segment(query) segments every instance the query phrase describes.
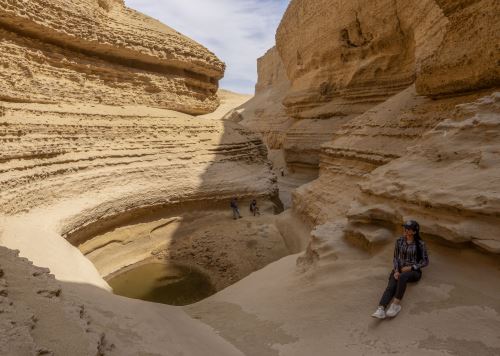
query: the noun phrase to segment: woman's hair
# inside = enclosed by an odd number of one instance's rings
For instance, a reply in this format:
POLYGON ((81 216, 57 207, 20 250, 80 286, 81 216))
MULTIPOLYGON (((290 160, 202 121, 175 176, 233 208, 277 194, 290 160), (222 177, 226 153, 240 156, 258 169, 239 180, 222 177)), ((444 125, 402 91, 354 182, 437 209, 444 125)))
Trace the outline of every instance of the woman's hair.
POLYGON ((414 220, 408 220, 403 226, 410 229, 414 231, 414 237, 416 249, 417 256, 417 260, 418 262, 422 260, 423 258, 423 254, 422 250, 421 245, 422 240, 420 234, 420 227, 418 223, 414 220))

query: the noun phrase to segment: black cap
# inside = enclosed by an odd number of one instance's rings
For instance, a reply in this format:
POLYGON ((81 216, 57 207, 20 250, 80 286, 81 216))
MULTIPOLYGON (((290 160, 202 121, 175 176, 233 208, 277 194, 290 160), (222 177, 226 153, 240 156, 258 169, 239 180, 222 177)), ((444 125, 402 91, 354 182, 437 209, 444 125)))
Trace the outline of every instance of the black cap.
POLYGON ((416 232, 420 231, 419 230, 419 223, 414 220, 407 220, 402 226, 407 229, 410 229, 416 232))

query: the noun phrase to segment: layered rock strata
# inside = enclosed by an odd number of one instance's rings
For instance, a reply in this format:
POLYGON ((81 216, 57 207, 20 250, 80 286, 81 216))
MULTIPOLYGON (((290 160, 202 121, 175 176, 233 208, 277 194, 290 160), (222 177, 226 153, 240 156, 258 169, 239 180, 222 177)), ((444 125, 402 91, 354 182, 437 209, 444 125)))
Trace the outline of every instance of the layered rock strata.
POLYGON ((408 33, 403 32, 394 1, 385 0, 367 3, 360 1, 342 2, 318 1, 292 1, 283 18, 276 35, 277 47, 292 85, 284 101, 288 115, 299 119, 316 118, 327 118, 361 113, 411 84, 414 79, 414 46, 408 33), (333 17, 337 21, 327 21, 333 17))
MULTIPOLYGON (((268 91, 280 93, 285 112, 276 113, 264 123, 255 119, 269 110, 267 104, 253 109, 243 123, 258 131, 265 132, 265 126, 275 125, 273 137, 280 137, 289 167, 319 167, 321 144, 330 141, 343 125, 415 83, 418 93, 435 98, 495 86, 499 79, 498 61, 499 55, 495 35, 499 31, 497 17, 499 6, 496 2, 487 0, 454 2, 428 0, 409 5, 403 1, 384 0, 367 3, 363 1, 340 2, 318 1, 291 1, 276 34, 277 53, 271 51, 259 63, 259 90, 269 82, 267 73, 275 72, 283 66, 290 86, 286 89, 274 84, 268 91)), ((257 89, 256 98, 262 96, 257 89)))
POLYGON ((422 135, 429 131, 450 114, 455 113, 456 105, 473 101, 485 94, 485 92, 434 100, 417 95, 414 86, 412 86, 372 109, 343 125, 334 136, 333 140, 323 145, 322 150, 320 168, 320 176, 318 180, 301 187, 294 196, 294 206, 312 223, 323 223, 330 219, 345 215, 351 205, 353 198, 359 191, 358 184, 366 179, 372 171, 406 155, 407 148, 420 143, 422 135))
MULTIPOLYGON (((220 120, 221 112, 199 118, 192 115, 213 113, 219 104, 217 95, 218 83, 224 72, 224 64, 205 48, 159 22, 125 7, 121 0, 51 1, 0 1, 0 114, 0 244, 18 250, 21 258, 14 252, 0 249, 0 314, 0 354, 138 355, 211 354, 241 354, 206 326, 188 317, 182 310, 113 296, 98 269, 75 247, 94 235, 175 207, 181 207, 183 217, 190 214, 190 208, 202 210, 207 224, 217 217, 222 225, 230 222, 229 198, 256 198, 270 209, 268 219, 272 221, 277 194, 276 177, 271 173, 266 147, 258 136, 235 122, 220 120), (217 215, 209 214, 222 205, 226 210, 217 215), (32 268, 25 257, 45 269, 32 268)), ((232 269, 231 277, 240 278, 286 253, 280 234, 268 220, 268 228, 260 232, 267 238, 262 244, 230 246, 236 251, 244 247, 251 252, 255 263, 232 269), (280 242, 282 247, 272 258, 268 252, 280 242)), ((203 238, 202 226, 186 219, 175 225, 185 236, 172 234, 178 244, 192 248, 191 252, 205 259, 207 253, 188 244, 193 233, 203 238)), ((228 109, 241 103, 242 97, 224 91, 222 100, 228 109)), ((117 253, 107 261, 121 266, 133 263, 117 253)), ((162 228, 155 228, 156 235, 150 242, 165 241, 162 228)), ((167 252, 153 249, 146 251, 146 257, 167 252)), ((228 278, 221 287, 237 280, 228 278)), ((241 232, 248 222, 239 222, 241 232)))
MULTIPOLYGON (((75 2, 61 1, 0 2, 0 49, 4 55, 0 63, 0 244, 20 251, 20 255, 50 269, 58 281, 44 275, 37 279, 39 271, 18 267, 25 262, 1 249, 0 271, 4 270, 14 292, 0 300, 0 309, 8 317, 0 323, 0 354, 114 354, 118 355, 149 354, 208 353, 233 355, 240 353, 202 324, 189 318, 179 309, 157 306, 114 296, 98 270, 75 246, 98 232, 107 231, 134 219, 146 218, 153 213, 181 205, 189 213, 188 206, 203 207, 228 206, 231 196, 252 197, 273 206, 270 200, 277 196, 276 178, 269 169, 266 147, 258 136, 236 123, 220 120, 220 111, 205 117, 191 116, 212 113, 220 103, 216 92, 225 67, 211 52, 165 25, 125 7, 122 1, 107 0, 75 2), (193 335, 202 342, 203 350, 191 344, 193 335), (52 299, 50 306, 43 310, 45 294, 52 299), (45 289, 34 290, 40 285, 45 283, 45 289)), ((233 93, 223 93, 224 104, 230 109, 243 99, 233 93)), ((0 293, 4 292, 3 280, 0 275, 0 293)), ((229 214, 220 214, 230 222, 229 214)), ((274 230, 275 240, 281 236, 274 230)), ((253 271, 253 264, 245 273, 253 271)))
MULTIPOLYGON (((495 89, 500 82, 497 63, 500 55, 494 36, 499 31, 498 22, 499 6, 497 2, 486 0, 453 2, 428 0, 409 5, 401 1, 350 2, 310 1, 295 0, 290 3, 276 34, 278 60, 261 61, 259 65, 283 65, 290 85, 282 100, 286 116, 294 120, 281 134, 286 161, 290 168, 319 166, 320 172, 318 179, 297 189, 293 196, 293 210, 312 226, 349 218, 345 227, 348 237, 365 241, 361 245, 381 244, 399 230, 399 221, 412 217, 420 219, 429 236, 456 242, 469 242, 495 253, 499 251, 493 227, 498 210, 495 206, 496 192, 494 187, 500 174, 489 164, 476 171, 467 163, 471 160, 495 162, 498 148, 488 137, 496 135, 495 123, 498 118, 495 89), (428 155, 431 151, 440 156, 439 165, 434 165, 428 155), (436 173, 442 183, 428 183, 436 173), (481 177, 481 184, 477 184, 472 172, 481 177), (463 123, 468 120, 477 122, 476 126, 463 123), (469 144, 465 138, 465 131, 471 136, 469 144), (440 134, 443 141, 438 148, 437 141, 440 134)), ((265 74, 274 71, 268 68, 259 70, 259 88, 268 88, 265 74)), ((250 127, 265 127, 246 119, 250 127)), ((273 122, 282 122, 281 115, 273 122)))
MULTIPOLYGON (((275 179, 269 170, 266 158, 267 150, 260 139, 239 125, 228 121, 195 118, 188 115, 158 109, 129 107, 123 108, 87 105, 66 106, 3 103, 2 129, 3 128, 0 177, 2 214, 13 217, 23 214, 45 215, 45 224, 66 235, 91 225, 128 212, 141 210, 144 214, 152 207, 163 207, 187 201, 224 201, 233 196, 273 196, 277 194, 275 179)), ((15 246, 22 243, 5 231, 2 240, 15 246)))
POLYGON ((372 222, 359 218, 359 207, 353 207, 350 213, 353 223, 362 222, 363 230, 378 220, 397 226, 402 219, 411 216, 419 221, 426 236, 439 238, 457 244, 471 243, 492 253, 500 253, 500 239, 497 232, 499 225, 500 200, 498 188, 500 181, 500 148, 498 144, 500 132, 500 93, 497 92, 490 96, 485 96, 472 103, 459 105, 455 113, 424 134, 417 144, 409 149, 402 158, 396 159, 374 171, 360 186, 362 194, 358 201, 366 212, 370 212, 372 222), (382 215, 377 207, 385 207, 382 215))
POLYGON ((82 101, 114 105, 141 104, 175 110, 192 114, 204 114, 215 110, 218 105, 217 95, 218 81, 224 74, 224 64, 212 53, 197 43, 153 19, 125 7, 121 1, 109 0, 90 0, 75 2, 66 0, 48 1, 41 0, 25 2, 2 0, 0 4, 0 49, 3 55, 0 61, 1 72, 0 98, 8 101, 53 103, 82 101))
MULTIPOLYGON (((0 244, 20 250, 21 255, 50 270, 59 280, 82 283, 85 303, 92 299, 92 285, 109 290, 96 267, 75 247, 91 235, 174 206, 225 207, 232 196, 260 198, 272 207, 270 200, 277 196, 277 188, 267 160, 267 149, 258 136, 236 123, 220 120, 220 112, 199 118, 189 114, 206 114, 214 111, 220 103, 216 93, 225 65, 205 48, 159 22, 126 8, 121 1, 104 0, 76 2, 62 1, 0 2, 1 67, 0 136, 0 244)), ((90 309, 117 311, 112 295, 102 290, 106 297, 100 297, 90 309)), ((125 339, 117 335, 116 354, 149 352, 144 345, 127 349, 125 339)), ((223 92, 224 103, 228 109, 243 100, 238 95, 223 92)), ((183 347, 166 347, 162 353, 178 353, 179 349, 190 350, 182 340, 183 347)), ((149 351, 158 354, 157 341, 149 351)), ((145 315, 152 311, 145 306, 145 315)))
POLYGON ((255 96, 245 103, 228 114, 226 118, 239 122, 243 125, 255 131, 260 133, 268 148, 273 149, 281 149, 285 146, 286 134, 286 130, 293 124, 294 120, 288 117, 285 112, 282 102, 290 86, 290 83, 286 75, 285 70, 277 49, 273 46, 263 57, 259 58, 257 63, 258 75, 258 80, 255 90, 255 96))

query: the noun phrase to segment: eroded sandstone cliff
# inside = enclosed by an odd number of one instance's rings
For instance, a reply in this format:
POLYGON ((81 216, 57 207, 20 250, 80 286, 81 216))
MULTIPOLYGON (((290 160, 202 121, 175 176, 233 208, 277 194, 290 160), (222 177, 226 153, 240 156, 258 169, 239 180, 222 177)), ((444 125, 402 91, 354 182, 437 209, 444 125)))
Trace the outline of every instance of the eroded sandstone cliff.
MULTIPOLYGON (((195 255, 203 256, 205 265, 210 265, 216 251, 207 252, 202 226, 182 220, 182 215, 197 209, 205 214, 206 226, 212 222, 211 209, 219 208, 217 218, 230 223, 229 198, 257 198, 269 207, 269 221, 276 206, 271 200, 277 195, 276 181, 267 161, 267 149, 259 137, 237 123, 220 120, 218 82, 224 72, 224 64, 206 48, 155 20, 125 7, 122 0, 50 1, 0 1, 0 198, 0 245, 14 249, 40 267, 48 267, 57 279, 30 267, 13 252, 0 250, 0 312, 8 317, 0 322, 0 353, 7 354, 135 355, 140 354, 238 354, 237 350, 200 323, 192 320, 180 310, 131 301, 113 295, 102 277, 109 272, 99 270, 75 247, 96 234, 181 205, 176 227, 188 236, 182 240, 173 230, 170 237, 184 243, 196 232, 202 241, 195 255), (192 344, 190 334, 213 340, 199 348, 192 344), (2 269, 11 288, 7 292, 2 269), (38 309, 49 303, 47 311, 38 309)), ((260 255, 280 242, 280 233, 275 229, 270 231, 275 240, 248 248, 254 260, 231 274, 223 283, 232 283, 252 272, 257 265, 271 262, 260 255)), ((113 262, 120 268, 157 254, 165 261, 174 258, 167 249, 135 251, 127 257, 114 240, 115 258, 104 259, 108 266, 113 262)), ((222 100, 226 111, 242 102, 242 96, 223 91, 222 100)), ((151 237, 138 234, 131 237, 138 245, 151 237)), ((166 245, 166 236, 158 233, 157 240, 166 245)), ((286 253, 283 243, 281 251, 274 259, 286 253)), ((238 227, 243 230, 247 222, 240 221, 238 227)))
POLYGON ((218 105, 217 95, 218 81, 224 74, 224 64, 212 53, 197 43, 157 21, 124 6, 122 1, 112 0, 58 1, 17 1, 1 0, 0 5, 1 69, 0 98, 7 101, 52 103, 81 101, 115 105, 132 104, 141 104, 195 114, 207 113, 215 110, 218 105))
MULTIPOLYGON (((305 165, 312 168, 319 167, 321 144, 331 140, 344 124, 415 83, 418 94, 436 97, 472 91, 494 86, 498 83, 499 73, 497 63, 499 56, 495 37, 498 32, 498 3, 493 1, 469 1, 457 2, 428 0, 409 4, 402 1, 386 0, 369 2, 361 1, 291 1, 276 34, 276 47, 290 83, 290 88, 275 87, 268 90, 280 93, 285 112, 266 124, 247 118, 244 124, 261 132, 266 132, 265 127, 287 121, 288 125, 276 126, 278 131, 274 134, 282 139, 287 164, 291 167, 305 165)), ((277 59, 258 62, 260 67, 282 65, 277 59)), ((251 117, 261 116, 270 109, 262 105, 251 117)), ((273 71, 261 67, 259 74, 273 71)), ((259 83, 266 83, 266 76, 262 74, 259 83)), ((256 100, 263 95, 256 91, 256 100)))
POLYGON ((258 80, 255 90, 255 96, 241 106, 228 114, 227 118, 239 122, 244 125, 261 134, 267 145, 271 149, 280 149, 284 147, 286 137, 285 133, 289 127, 293 124, 294 120, 286 115, 282 102, 286 93, 290 87, 290 83, 286 75, 285 70, 277 49, 273 47, 262 57, 258 59, 257 67, 258 69, 258 80))
MULTIPOLYGON (((429 236, 456 242, 471 242, 492 252, 498 252, 498 239, 493 232, 498 209, 495 204, 499 174, 492 164, 474 166, 472 162, 495 162, 498 158, 498 148, 490 136, 496 136, 498 116, 496 89, 500 80, 497 63, 500 55, 495 38, 499 30, 498 17, 500 10, 498 3, 493 1, 423 1, 411 4, 401 1, 334 1, 291 1, 276 35, 277 49, 291 87, 280 90, 286 117, 294 120, 292 124, 281 129, 285 160, 290 167, 304 165, 320 167, 319 179, 299 188, 293 195, 293 209, 313 226, 349 218, 345 229, 349 237, 367 244, 384 241, 397 231, 400 220, 412 217, 420 219, 429 236), (470 126, 467 120, 475 120, 477 126, 470 126), (429 158, 430 151, 439 158, 429 158)), ((241 122, 260 131, 267 125, 248 118, 241 122)), ((275 65, 276 60, 258 64, 275 65)), ((260 68, 259 73, 271 72, 260 68)), ((275 122, 284 121, 280 115, 275 122)), ((257 91, 255 101, 261 94, 257 91)))
MULTIPOLYGON (((275 127, 287 162, 290 169, 299 166, 319 166, 319 178, 298 188, 293 195, 292 209, 282 214, 278 226, 292 240, 300 220, 306 221, 312 230, 304 253, 282 259, 208 299, 186 309, 212 327, 248 355, 301 355, 310 354, 354 355, 421 354, 492 355, 500 353, 500 341, 492 330, 500 329, 499 258, 499 240, 500 134, 498 50, 499 3, 492 1, 354 1, 292 0, 278 31, 277 48, 291 85, 288 89, 273 88, 282 98, 283 107, 275 122, 263 122, 264 113, 271 112, 268 107, 239 107, 244 124, 262 133, 272 148, 268 127, 275 127), (423 278, 407 289, 400 314, 389 321, 370 318, 386 285, 392 265, 394 240, 402 233, 402 221, 413 218, 420 222, 422 235, 430 252, 430 265, 423 269, 423 278), (280 127, 287 117, 292 121, 291 125, 280 127)), ((278 178, 281 187, 296 174, 278 178)), ((266 76, 261 74, 259 89, 266 85, 266 76)), ((264 98, 260 89, 251 104, 264 98)), ((260 66, 280 61, 259 61, 260 66)), ((259 74, 274 71, 260 68, 259 74)))

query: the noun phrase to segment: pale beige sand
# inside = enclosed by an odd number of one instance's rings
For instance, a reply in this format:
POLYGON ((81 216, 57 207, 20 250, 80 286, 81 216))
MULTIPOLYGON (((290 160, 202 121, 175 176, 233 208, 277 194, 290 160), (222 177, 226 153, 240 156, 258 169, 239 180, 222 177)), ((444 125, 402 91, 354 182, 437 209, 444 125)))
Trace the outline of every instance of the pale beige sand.
POLYGON ((193 355, 242 355, 239 351, 221 338, 210 328, 190 318, 179 308, 133 300, 113 295, 101 289, 90 285, 57 281, 47 270, 35 267, 25 259, 18 258, 12 251, 0 247, 0 334, 0 354, 8 356, 41 355, 176 355, 184 354, 193 355))
POLYGON ((218 107, 214 112, 200 116, 201 118, 220 119, 224 117, 230 111, 246 102, 253 97, 252 95, 242 94, 237 93, 229 91, 230 90, 220 89, 217 93, 220 103, 218 107))
POLYGON ((494 282, 500 279, 500 261, 468 249, 460 250, 429 243, 431 261, 419 283, 408 288, 401 313, 394 319, 380 321, 371 317, 386 285, 392 259, 392 244, 373 255, 352 247, 339 237, 334 226, 319 228, 317 232, 324 240, 323 250, 316 266, 305 271, 296 265, 297 255, 284 258, 206 300, 185 308, 193 316, 213 326, 222 336, 248 355, 386 355, 390 354, 411 355, 497 355, 500 351, 500 285, 494 282))

